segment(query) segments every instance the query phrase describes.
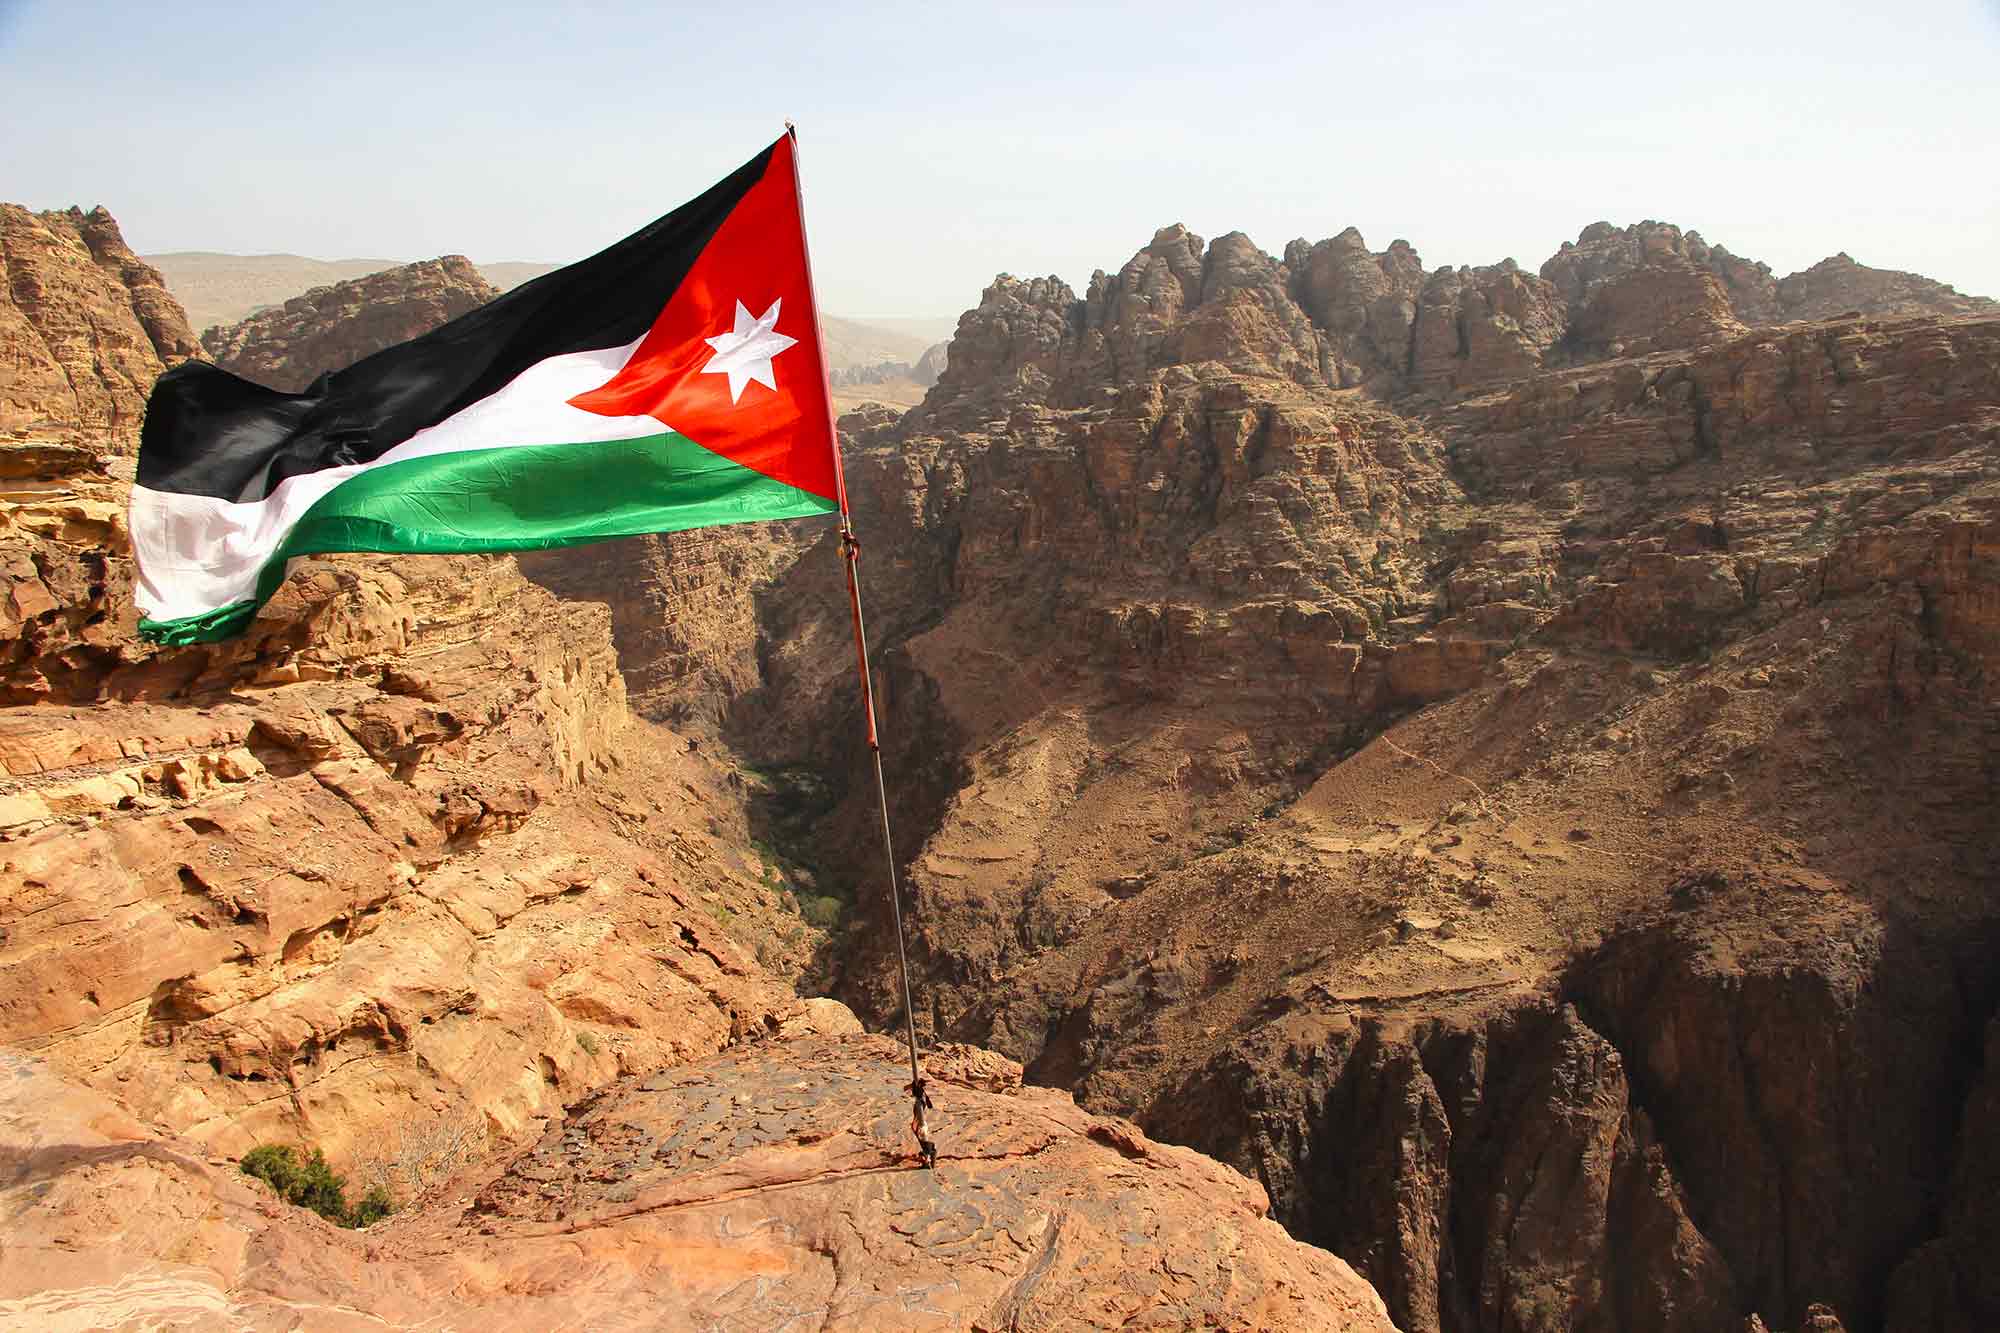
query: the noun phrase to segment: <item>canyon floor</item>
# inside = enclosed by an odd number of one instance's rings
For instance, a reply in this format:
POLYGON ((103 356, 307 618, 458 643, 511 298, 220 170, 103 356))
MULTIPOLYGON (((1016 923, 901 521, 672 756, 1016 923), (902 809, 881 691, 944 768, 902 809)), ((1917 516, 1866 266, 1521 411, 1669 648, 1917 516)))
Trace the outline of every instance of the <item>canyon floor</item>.
POLYGON ((487 297, 484 278, 451 259, 337 284, 201 341, 107 214, 4 213, 12 375, 0 397, 0 969, 2 1310, 57 1328, 180 1319, 187 1327, 630 1326, 1402 1328, 1412 1330, 1984 1329, 2000 1321, 1985 1255, 1995 1234, 1996 794, 2000 723, 2000 309, 1840 255, 1788 278, 1667 224, 1592 225, 1542 265, 1428 271, 1401 241, 1375 253, 1352 231, 1282 252, 1170 227, 1080 295, 1055 278, 994 280, 919 403, 863 406, 841 420, 858 523, 944 1166, 912 1170, 894 1046, 900 1020, 836 551, 816 525, 729 528, 514 558, 308 561, 241 644, 163 653, 135 643, 121 500, 146 385, 168 363, 207 354, 252 375, 306 380, 487 297), (356 1234, 279 1203, 229 1162, 270 1140, 318 1144, 350 1178, 390 1184, 404 1211, 356 1234))

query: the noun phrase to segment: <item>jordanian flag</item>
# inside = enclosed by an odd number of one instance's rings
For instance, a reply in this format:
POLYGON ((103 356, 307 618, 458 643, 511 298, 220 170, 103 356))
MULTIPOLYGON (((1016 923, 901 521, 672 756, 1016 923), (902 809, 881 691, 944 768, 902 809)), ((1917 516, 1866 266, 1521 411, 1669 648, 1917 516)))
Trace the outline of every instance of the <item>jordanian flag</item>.
POLYGON ((148 403, 130 512, 143 636, 166 644, 210 641, 241 633, 282 581, 291 558, 330 551, 461 553, 554 547, 701 526, 826 514, 843 507, 840 473, 801 220, 794 143, 789 134, 705 194, 596 256, 523 285, 476 311, 290 394, 269 390, 206 363, 185 363, 161 377, 148 403))

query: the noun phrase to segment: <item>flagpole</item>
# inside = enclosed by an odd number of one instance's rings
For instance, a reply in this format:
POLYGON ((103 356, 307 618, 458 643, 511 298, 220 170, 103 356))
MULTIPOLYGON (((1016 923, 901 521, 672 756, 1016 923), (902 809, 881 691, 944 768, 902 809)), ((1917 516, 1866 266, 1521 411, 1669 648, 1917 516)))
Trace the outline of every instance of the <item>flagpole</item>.
POLYGON ((802 178, 797 165, 797 132, 789 118, 784 125, 792 144, 802 244, 805 249, 808 291, 813 307, 821 355, 823 383, 835 468, 836 494, 840 518, 839 535, 854 634, 867 744, 872 757, 904 1010, 913 1110, 912 1129, 918 1144, 920 1162, 927 1168, 935 1168, 938 1150, 929 1136, 926 1112, 931 1108, 920 1066, 909 965, 872 682, 858 578, 859 542, 854 533, 824 350, 825 343, 803 220, 804 212, 802 178))

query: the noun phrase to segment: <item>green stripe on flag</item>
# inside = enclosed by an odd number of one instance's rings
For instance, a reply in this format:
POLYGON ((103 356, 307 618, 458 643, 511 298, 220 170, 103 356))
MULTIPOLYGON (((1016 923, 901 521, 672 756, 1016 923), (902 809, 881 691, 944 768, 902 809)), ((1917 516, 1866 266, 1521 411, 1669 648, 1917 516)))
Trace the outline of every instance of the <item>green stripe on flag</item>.
POLYGON ((832 513, 836 503, 740 465, 675 433, 619 441, 467 450, 415 458, 370 468, 329 491, 304 514, 260 573, 255 598, 196 616, 166 621, 141 620, 141 635, 159 643, 184 644, 221 640, 241 633, 283 581, 288 560, 305 555, 338 552, 465 554, 579 545, 633 535, 832 513))

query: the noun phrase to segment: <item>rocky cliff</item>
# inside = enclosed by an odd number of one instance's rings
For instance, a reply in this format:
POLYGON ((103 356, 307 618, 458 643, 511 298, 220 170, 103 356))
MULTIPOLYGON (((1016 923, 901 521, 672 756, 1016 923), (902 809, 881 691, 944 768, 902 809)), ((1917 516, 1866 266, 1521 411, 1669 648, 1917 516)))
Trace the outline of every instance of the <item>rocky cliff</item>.
MULTIPOLYGON (((415 1326, 547 1327, 552 1319, 691 1327, 807 1319, 858 1326, 1390 1328, 1379 1299, 1342 1261, 1286 1236, 1254 1182, 1021 1081, 1017 1064, 965 1048, 930 1063, 942 1165, 915 1168, 895 1046, 863 1037, 843 1006, 793 990, 823 936, 799 911, 805 876, 758 845, 750 816, 755 779, 724 753, 630 715, 605 607, 563 602, 501 558, 305 560, 241 641, 162 651, 136 643, 124 501, 132 463, 106 451, 109 434, 0 442, 0 1040, 18 1054, 0 1054, 0 1312, 12 1322, 100 1327, 415 1326), (355 1236, 278 1202, 226 1159, 270 1141, 313 1144, 355 1185, 384 1184, 407 1206, 395 1220, 355 1236)), ((699 618, 691 597, 681 633, 754 646, 754 625, 699 618)), ((299 348, 352 348, 335 321, 270 360, 300 374, 299 348)), ((722 565, 711 585, 749 608, 756 572, 722 565)), ((724 676, 741 665, 705 648, 692 658, 724 676)))
MULTIPOLYGON (((1993 1103, 1983 1041, 1997 1009, 1994 800, 2000 740, 2000 321, 1934 283, 1836 264, 1804 286, 1665 224, 1588 228, 1532 275, 1513 263, 1427 273, 1406 244, 1373 254, 1354 232, 1268 256, 1239 233, 1208 243, 1175 226, 1078 294, 1057 279, 995 279, 920 408, 844 418, 928 1033, 999 1048, 1045 1084, 1242 1168, 1294 1235, 1342 1253, 1409 1329, 1977 1328, 1994 1315, 1977 1257, 1993 1218, 1980 1143, 1993 1103)), ((778 840, 782 873, 845 903, 836 992, 875 1020, 897 1017, 837 559, 814 527, 721 531, 529 562, 558 594, 608 604, 620 671, 647 714, 725 737, 768 773, 812 775, 782 800, 747 801, 724 756, 632 723, 577 780, 561 706, 481 693, 577 635, 504 565, 450 567, 523 615, 513 634, 458 629, 444 722, 387 649, 340 647, 370 605, 454 602, 401 568, 342 561, 292 588, 327 641, 269 625, 243 657, 203 658, 167 687, 117 645, 115 523, 90 456, 44 451, 14 469, 34 479, 19 528, 9 686, 39 727, 82 729, 84 700, 188 700, 222 730, 202 773, 249 772, 229 738, 278 779, 347 782, 407 873, 408 913, 440 909, 473 937, 384 937, 493 962, 369 1000, 353 1023, 311 981, 294 993, 249 881, 326 872, 271 851, 238 882, 172 843, 182 914, 243 937, 218 970, 154 978, 144 1009, 43 1028, 64 1070, 143 1099, 148 1116, 218 1148, 271 1082, 282 1057, 316 1133, 377 1102, 343 1055, 366 1033, 431 1107, 518 1107, 489 1136, 512 1144, 463 1195, 509 1255, 522 1218, 610 1217, 595 1191, 690 1115, 676 1073, 613 1088, 607 1080, 812 1022, 719 945, 674 1028, 717 1034, 675 1047, 637 1020, 616 1069, 562 1064, 564 1028, 519 1017, 613 985, 509 976, 548 949, 481 935, 493 884, 543 881, 542 858, 653 847, 677 858, 619 888, 618 940, 705 939, 686 882, 720 925, 788 969, 786 891, 742 844, 778 840), (241 697, 270 669, 359 750, 269 749, 278 730, 241 697), (473 1059, 487 1011, 533 1031, 547 1094, 473 1059), (546 841, 509 804, 540 784, 546 841), (395 1064, 410 1013, 421 1060, 395 1064)), ((777 1043, 719 1058, 766 1061, 792 1093, 818 1086, 807 1047, 777 1043)), ((28 835, 91 808, 21 783, 28 835)), ((128 820, 162 817, 140 799, 193 800, 140 762, 128 820)), ((661 1169, 632 1198, 720 1200, 661 1169)), ((608 1247, 682 1245, 650 1212, 608 1247)), ((334 875, 330 893, 361 921, 376 890, 334 875)), ((779 1106, 765 1148, 819 1142, 779 1106)), ((463 1213, 409 1223, 463 1249, 463 1213)), ((28 970, 19 1005, 78 983, 28 970)), ((768 1165, 731 1166, 763 1207, 768 1165)), ((27 753, 74 753, 31 728, 27 753)), ((64 859, 37 886, 85 878, 64 859)), ((579 661, 592 698, 611 677, 579 661)))
POLYGON ((201 354, 201 348, 157 271, 129 251, 112 216, 103 208, 36 213, 14 204, 0 204, 0 415, 0 434, 82 432, 126 450, 135 447, 147 391, 164 368, 201 354))
POLYGON ((298 573, 245 640, 212 648, 154 652, 136 644, 118 486, 85 450, 54 458, 43 449, 5 507, 6 706, 0 730, 0 1039, 108 1092, 145 1119, 231 1152, 274 1137, 307 1137, 346 1162, 407 1131, 463 1143, 503 1142, 621 1073, 658 1067, 764 1033, 811 1025, 809 1012, 750 955, 797 967, 810 945, 748 843, 730 773, 629 717, 602 608, 560 604, 501 559, 327 560, 298 573))
MULTIPOLYGON (((1426 275, 1405 246, 1375 256, 1352 233, 1269 257, 1238 235, 1209 244, 1172 227, 1080 295, 1056 279, 999 278, 961 322, 944 375, 918 410, 845 420, 900 822, 931 1030, 1016 1055, 1031 1077, 1232 1161, 1267 1184, 1281 1220, 1354 1261, 1411 1329, 1792 1327, 1842 1317, 1855 1329, 1983 1317, 1974 1278, 1933 1308, 1905 1294, 1965 1269, 1986 1219, 1957 1135, 1996 998, 1994 779, 1999 764, 2000 320, 1965 316, 1956 296, 1901 283, 1895 315, 1806 320, 1762 267, 1665 225, 1590 228, 1533 276, 1510 264, 1426 275)), ((869 788, 854 765, 835 559, 819 548, 757 593, 763 679, 729 715, 730 735, 767 762, 816 765, 835 791, 812 848, 828 878, 870 882, 869 788)), ((862 893, 838 994, 883 1020, 897 1012, 872 896, 862 893)))
POLYGON ((201 343, 216 363, 241 376, 286 392, 300 391, 321 373, 341 369, 371 354, 414 337, 490 301, 500 294, 465 257, 453 255, 390 269, 311 290, 233 324, 206 329, 201 343))
POLYGON ((564 1325, 696 1329, 800 1325, 878 1330, 1205 1328, 1390 1333, 1380 1299, 1338 1258, 1292 1241, 1267 1217, 1260 1187, 1192 1152, 1152 1142, 1128 1123, 1084 1114, 1064 1095, 1019 1087, 1019 1068, 982 1052, 938 1059, 931 1080, 943 1125, 939 1169, 911 1169, 894 1046, 878 1038, 787 1043, 617 1084, 527 1146, 445 1180, 417 1206, 356 1236, 282 1203, 193 1144, 169 1138, 17 1057, 0 1053, 0 1131, 10 1243, 0 1257, 0 1315, 39 1326, 231 1328, 461 1327, 538 1330, 564 1325))

